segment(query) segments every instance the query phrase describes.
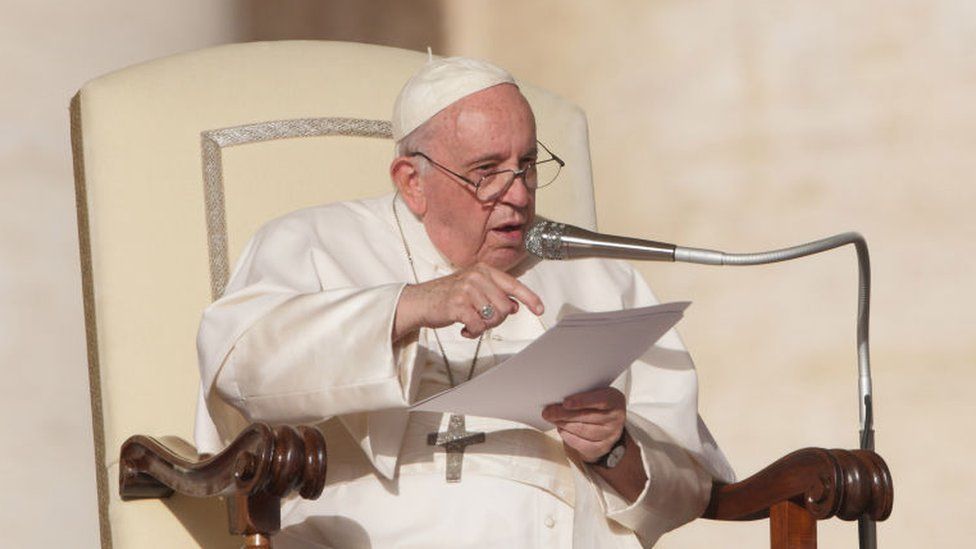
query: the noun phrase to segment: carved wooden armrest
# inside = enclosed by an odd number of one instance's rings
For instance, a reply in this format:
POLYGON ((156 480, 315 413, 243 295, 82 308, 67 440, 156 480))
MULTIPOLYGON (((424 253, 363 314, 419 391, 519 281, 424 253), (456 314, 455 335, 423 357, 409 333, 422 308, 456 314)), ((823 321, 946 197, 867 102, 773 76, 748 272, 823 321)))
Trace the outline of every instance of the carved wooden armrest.
POLYGON ((200 459, 180 452, 176 444, 167 444, 151 437, 137 435, 129 438, 120 449, 120 494, 123 500, 151 498, 168 498, 174 493, 197 497, 227 497, 231 533, 247 536, 248 547, 269 547, 269 536, 280 529, 280 499, 295 490, 305 499, 316 499, 324 488, 327 464, 325 439, 319 430, 308 426, 270 426, 256 422, 240 433, 230 445, 218 454, 200 459))
POLYGON ((754 520, 769 517, 773 547, 816 547, 816 521, 836 516, 844 520, 856 520, 865 516, 875 521, 883 521, 890 515, 893 503, 893 487, 890 472, 884 460, 874 451, 806 448, 794 452, 780 459, 753 476, 733 484, 714 484, 709 505, 702 517, 717 520, 754 520))

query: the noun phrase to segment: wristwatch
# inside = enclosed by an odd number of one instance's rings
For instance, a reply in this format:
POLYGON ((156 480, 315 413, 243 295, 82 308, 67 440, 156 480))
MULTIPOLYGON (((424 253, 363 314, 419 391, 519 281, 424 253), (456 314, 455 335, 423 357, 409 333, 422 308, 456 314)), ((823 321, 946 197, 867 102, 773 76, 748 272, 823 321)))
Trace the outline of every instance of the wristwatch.
POLYGON ((626 452, 626 431, 623 430, 619 438, 614 444, 608 452, 596 460, 593 464, 610 469, 616 467, 622 460, 626 452))

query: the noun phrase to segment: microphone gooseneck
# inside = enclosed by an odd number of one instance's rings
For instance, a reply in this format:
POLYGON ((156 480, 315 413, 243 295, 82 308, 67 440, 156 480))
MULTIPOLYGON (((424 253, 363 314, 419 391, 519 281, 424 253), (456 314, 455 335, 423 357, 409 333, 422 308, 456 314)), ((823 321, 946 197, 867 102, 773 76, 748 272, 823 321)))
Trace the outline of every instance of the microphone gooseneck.
POLYGON ((873 411, 873 391, 871 378, 868 334, 870 306, 870 263, 866 240, 856 232, 844 233, 796 246, 758 253, 728 253, 716 250, 685 247, 654 241, 598 233, 563 223, 541 220, 531 227, 527 234, 525 247, 532 254, 543 259, 559 260, 586 257, 682 262, 711 265, 748 266, 781 262, 819 253, 849 244, 854 245, 857 254, 859 278, 858 297, 857 338, 860 437, 859 444, 862 449, 874 450, 873 411))
MULTIPOLYGON (((874 451, 873 408, 873 392, 870 366, 869 343, 870 289, 870 264, 867 242, 858 232, 848 232, 796 246, 758 253, 727 253, 716 250, 682 247, 671 244, 598 233, 570 225, 544 220, 536 223, 527 234, 525 248, 539 258, 559 260, 586 257, 681 262, 711 265, 746 266, 781 262, 819 253, 849 244, 854 245, 857 254, 859 279, 856 335, 858 364, 859 424, 859 447, 874 451)), ((877 547, 875 522, 866 516, 858 518, 859 544, 862 549, 877 547)))
MULTIPOLYGON (((871 281, 869 255, 866 240, 857 232, 848 232, 796 246, 758 253, 727 253, 716 250, 683 247, 659 242, 602 234, 565 224, 548 221, 539 221, 527 233, 526 248, 532 254, 544 259, 568 259, 580 257, 598 257, 637 260, 672 261, 711 265, 745 266, 766 264, 790 260, 815 254, 849 244, 854 245, 857 254, 859 279, 856 335, 858 363, 859 423, 859 444, 862 449, 874 451, 873 408, 873 393, 870 365, 869 342, 870 292, 871 281)), ((859 544, 862 549, 875 548, 877 544, 875 522, 866 516, 858 518, 859 544)))

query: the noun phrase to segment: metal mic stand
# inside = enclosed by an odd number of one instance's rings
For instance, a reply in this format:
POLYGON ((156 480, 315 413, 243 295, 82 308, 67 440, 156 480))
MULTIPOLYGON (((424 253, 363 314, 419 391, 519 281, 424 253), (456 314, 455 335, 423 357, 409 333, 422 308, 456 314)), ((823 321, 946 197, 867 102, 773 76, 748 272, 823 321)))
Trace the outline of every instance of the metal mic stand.
MULTIPOLYGON (((868 333, 870 304, 870 262, 866 241, 859 233, 849 232, 801 245, 767 252, 741 254, 730 254, 719 251, 675 246, 674 261, 704 264, 741 266, 766 264, 790 260, 815 254, 849 244, 854 244, 857 254, 859 275, 857 333, 859 412, 859 441, 861 449, 874 451, 873 408, 873 395, 871 377, 868 333)), ((858 519, 859 545, 861 549, 877 549, 876 523, 865 515, 858 519)))

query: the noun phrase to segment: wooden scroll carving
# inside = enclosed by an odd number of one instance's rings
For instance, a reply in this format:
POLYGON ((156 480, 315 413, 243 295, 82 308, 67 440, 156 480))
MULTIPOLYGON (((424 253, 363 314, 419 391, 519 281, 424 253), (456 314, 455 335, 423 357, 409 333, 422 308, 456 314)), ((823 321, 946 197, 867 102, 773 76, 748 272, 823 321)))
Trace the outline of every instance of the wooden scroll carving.
POLYGON ((769 517, 771 508, 781 509, 801 507, 815 521, 836 517, 850 521, 865 516, 877 521, 883 521, 890 515, 893 503, 893 486, 889 469, 881 457, 873 451, 807 448, 794 452, 780 459, 753 476, 733 484, 717 484, 713 487, 711 499, 703 517, 718 520, 754 520, 769 517))
POLYGON ((273 428, 265 424, 255 423, 245 429, 222 453, 199 460, 180 455, 177 451, 156 439, 140 435, 129 437, 120 450, 120 494, 123 500, 170 497, 174 492, 193 497, 227 497, 230 518, 230 533, 254 538, 256 548, 261 539, 280 529, 280 499, 295 489, 305 499, 316 499, 324 488, 327 464, 325 439, 319 430, 308 426, 278 426, 273 428))
MULTIPOLYGON (((280 529, 280 499, 295 489, 306 499, 318 498, 324 488, 326 472, 326 445, 321 432, 311 427, 268 426, 257 422, 244 431, 220 454, 200 460, 185 457, 156 439, 137 435, 127 440, 121 449, 120 490, 122 499, 167 498, 175 492, 194 497, 227 497, 231 533, 245 536, 246 547, 270 547, 269 535, 280 529)), ((789 454, 751 477, 733 484, 717 484, 713 486, 710 503, 702 516, 707 519, 740 521, 770 518, 773 543, 776 547, 816 547, 816 521, 836 516, 844 520, 855 520, 863 516, 882 522, 890 515, 893 503, 893 487, 889 469, 881 457, 872 451, 807 448, 789 454), (790 542, 777 543, 778 537, 789 538, 790 542)))

